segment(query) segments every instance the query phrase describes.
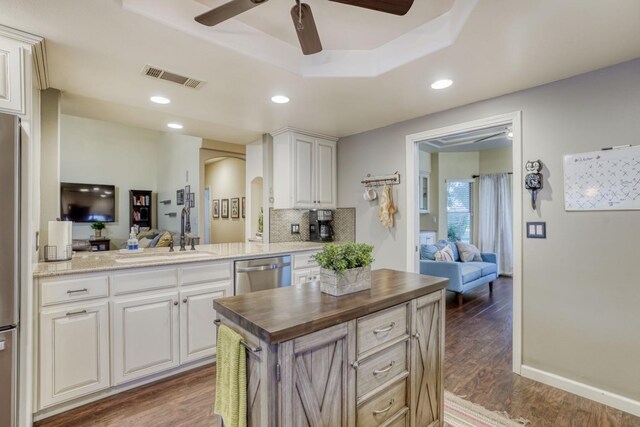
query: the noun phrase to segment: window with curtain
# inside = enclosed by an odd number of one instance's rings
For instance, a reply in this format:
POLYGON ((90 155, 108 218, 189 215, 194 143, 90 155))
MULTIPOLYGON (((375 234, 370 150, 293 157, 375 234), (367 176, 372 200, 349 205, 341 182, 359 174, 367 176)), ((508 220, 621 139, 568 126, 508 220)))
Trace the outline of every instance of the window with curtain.
POLYGON ((447 196, 447 234, 449 240, 459 240, 467 243, 471 243, 472 229, 472 207, 473 181, 465 180, 448 180, 446 184, 447 196))

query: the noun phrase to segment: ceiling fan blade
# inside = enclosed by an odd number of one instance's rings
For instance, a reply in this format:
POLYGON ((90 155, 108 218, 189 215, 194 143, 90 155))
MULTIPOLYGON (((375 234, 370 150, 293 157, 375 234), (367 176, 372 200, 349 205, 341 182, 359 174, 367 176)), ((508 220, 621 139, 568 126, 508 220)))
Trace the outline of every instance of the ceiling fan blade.
POLYGON ((410 9, 414 1, 415 0, 329 0, 336 2, 345 4, 374 10, 397 15, 405 15, 410 9))
POLYGON ((310 55, 322 51, 322 45, 317 30, 310 6, 304 3, 299 3, 292 7, 291 14, 299 41, 301 47, 304 55, 310 55))
POLYGON ((208 26, 213 26, 238 15, 269 0, 231 0, 231 1, 198 16, 194 19, 199 23, 208 26))

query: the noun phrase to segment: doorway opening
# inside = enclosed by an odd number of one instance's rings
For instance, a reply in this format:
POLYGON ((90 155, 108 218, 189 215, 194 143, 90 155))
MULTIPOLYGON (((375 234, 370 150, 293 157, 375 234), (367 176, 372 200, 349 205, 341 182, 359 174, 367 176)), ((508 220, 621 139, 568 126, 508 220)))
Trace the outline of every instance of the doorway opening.
POLYGON ((407 203, 407 271, 429 274, 429 262, 435 262, 435 252, 448 245, 455 254, 451 267, 459 269, 459 274, 452 273, 448 289, 457 295, 459 303, 464 303, 465 298, 473 298, 476 291, 482 289, 482 297, 490 297, 493 281, 497 279, 500 287, 507 286, 512 294, 513 319, 512 336, 512 370, 519 375, 521 366, 522 284, 522 193, 513 186, 522 181, 521 113, 517 112, 408 135, 406 139, 407 203), (482 254, 461 262, 460 252, 469 250, 468 244, 476 246, 482 254), (476 262, 479 269, 471 271, 476 262))

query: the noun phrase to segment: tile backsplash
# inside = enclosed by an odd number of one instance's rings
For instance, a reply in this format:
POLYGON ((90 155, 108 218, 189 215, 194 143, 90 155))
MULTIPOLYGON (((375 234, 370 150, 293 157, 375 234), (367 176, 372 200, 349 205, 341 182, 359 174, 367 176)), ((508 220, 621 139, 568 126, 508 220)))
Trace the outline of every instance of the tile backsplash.
MULTIPOLYGON (((269 212, 270 224, 269 222, 270 240, 271 243, 276 243, 300 241, 309 241, 309 211, 297 209, 275 209, 271 208, 269 212), (300 234, 291 234, 291 224, 300 224, 300 234)), ((338 242, 351 241, 355 241, 355 232, 356 228, 355 219, 355 208, 339 208, 334 210, 334 218, 333 222, 334 240, 338 242)))

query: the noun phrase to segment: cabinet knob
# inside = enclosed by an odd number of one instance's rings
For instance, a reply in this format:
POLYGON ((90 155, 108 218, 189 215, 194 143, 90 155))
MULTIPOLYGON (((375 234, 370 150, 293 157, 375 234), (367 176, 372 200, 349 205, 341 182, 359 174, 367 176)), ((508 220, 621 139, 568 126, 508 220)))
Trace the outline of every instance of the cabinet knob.
POLYGON ((179 303, 176 301, 174 301, 174 306, 177 306, 179 303))
POLYGON ((184 298, 182 302, 185 303, 189 302, 188 301, 187 298, 184 298))

